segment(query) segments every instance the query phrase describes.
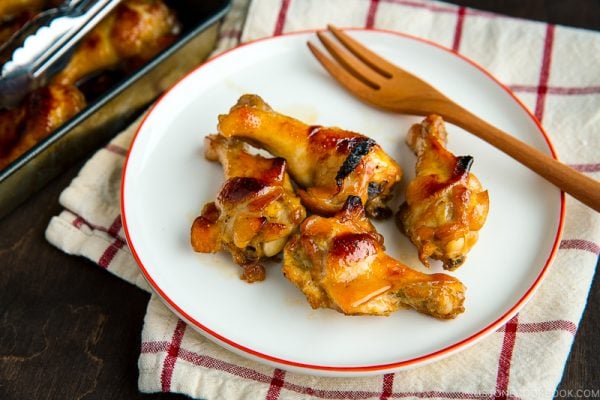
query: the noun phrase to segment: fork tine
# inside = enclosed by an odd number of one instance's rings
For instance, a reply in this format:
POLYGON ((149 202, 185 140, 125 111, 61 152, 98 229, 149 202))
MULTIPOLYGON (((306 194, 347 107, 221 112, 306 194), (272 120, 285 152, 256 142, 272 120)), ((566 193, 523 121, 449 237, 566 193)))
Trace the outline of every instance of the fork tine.
POLYGON ((355 40, 338 28, 332 25, 328 25, 328 29, 349 51, 363 62, 387 78, 392 78, 392 71, 396 70, 399 68, 367 48, 355 40))
POLYGON ((332 41, 322 32, 317 32, 317 36, 321 42, 331 55, 342 66, 358 79, 362 80, 366 84, 374 89, 379 89, 381 81, 383 77, 378 73, 363 63, 357 58, 341 48, 332 41))
POLYGON ((328 72, 333 77, 344 87, 352 93, 364 96, 365 93, 373 92, 373 87, 369 86, 363 81, 359 80, 347 70, 327 57, 326 55, 310 42, 306 42, 309 48, 315 57, 328 72))

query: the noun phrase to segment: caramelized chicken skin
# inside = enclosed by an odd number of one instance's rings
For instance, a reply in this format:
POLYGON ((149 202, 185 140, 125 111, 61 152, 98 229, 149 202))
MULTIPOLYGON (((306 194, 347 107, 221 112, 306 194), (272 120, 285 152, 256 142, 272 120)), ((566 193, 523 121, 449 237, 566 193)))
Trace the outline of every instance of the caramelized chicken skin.
POLYGON ((407 143, 417 156, 416 171, 416 178, 409 183, 406 194, 406 202, 401 206, 397 216, 397 221, 400 228, 418 249, 420 259, 424 265, 429 266, 428 257, 442 261, 444 269, 453 270, 463 264, 467 254, 478 239, 478 232, 484 224, 487 216, 489 203, 488 192, 483 189, 478 179, 470 171, 473 159, 469 156, 456 157, 446 149, 447 133, 442 118, 436 115, 430 115, 420 123, 411 127, 407 137, 407 143))
POLYGON ((401 168, 374 140, 360 134, 333 127, 309 126, 300 121, 276 112, 257 95, 243 95, 227 114, 219 116, 219 132, 226 137, 239 137, 267 150, 276 156, 285 158, 288 164, 290 174, 301 187, 299 194, 305 206, 314 212, 326 215, 332 215, 341 209, 347 197, 351 195, 359 196, 365 204, 368 215, 377 218, 389 217, 391 213, 386 203, 392 195, 393 186, 401 179, 401 168))
POLYGON ((333 217, 310 216, 301 224, 300 231, 292 237, 284 249, 283 274, 304 293, 312 308, 331 308, 348 315, 387 315, 401 308, 410 307, 422 313, 443 319, 453 318, 464 311, 463 305, 465 288, 461 282, 445 274, 425 274, 412 269, 384 253, 383 238, 367 218, 359 197, 350 196, 340 212, 333 217))
POLYGON ((219 135, 208 135, 205 141, 205 157, 210 160, 217 160, 223 165, 226 181, 222 186, 215 202, 206 204, 201 215, 195 219, 191 229, 191 245, 198 252, 209 253, 225 250, 231 253, 236 263, 243 268, 242 279, 251 282, 263 280, 266 274, 261 260, 275 255, 281 252, 288 238, 297 228, 306 215, 304 208, 295 194, 289 177, 286 171, 286 162, 281 158, 266 158, 248 153, 243 143, 235 139, 227 139, 219 135))

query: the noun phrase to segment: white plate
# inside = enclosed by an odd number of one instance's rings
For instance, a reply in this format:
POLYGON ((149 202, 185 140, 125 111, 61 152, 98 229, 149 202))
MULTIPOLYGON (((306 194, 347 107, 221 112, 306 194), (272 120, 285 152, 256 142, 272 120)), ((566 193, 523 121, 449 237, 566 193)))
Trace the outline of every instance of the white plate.
MULTIPOLYGON (((449 126, 449 147, 454 153, 474 155, 473 171, 490 193, 490 212, 479 241, 464 264, 455 274, 467 287, 466 312, 451 321, 440 321, 406 309, 387 317, 347 317, 331 310, 312 310, 299 290, 283 278, 278 263, 271 264, 265 282, 250 285, 237 278, 240 271, 228 254, 194 254, 189 243, 190 225, 206 202, 213 201, 224 177, 220 166, 203 158, 203 136, 216 132, 217 116, 228 111, 242 93, 258 93, 275 109, 311 124, 334 125, 363 133, 377 140, 401 165, 405 173, 404 184, 412 178, 415 158, 403 142, 409 126, 422 118, 382 112, 369 107, 349 95, 332 80, 310 54, 305 43, 314 39, 314 33, 300 33, 258 41, 232 50, 196 69, 159 100, 142 124, 134 140, 123 175, 122 214, 128 242, 143 273, 166 304, 203 335, 240 354, 285 369, 314 374, 349 376, 381 373, 419 365, 462 350, 501 326, 525 304, 541 281, 557 249, 564 216, 564 198, 560 191, 494 148, 454 126, 449 126)), ((447 50, 421 40, 388 32, 355 30, 351 34, 393 62, 427 80, 456 101, 493 124, 551 155, 551 145, 537 121, 508 91, 476 65, 447 50)), ((426 270, 418 262, 415 249, 398 231, 392 221, 376 224, 383 235, 388 253, 416 268, 426 270)), ((440 272, 441 266, 435 263, 430 272, 440 272)), ((396 204, 402 200, 402 185, 396 204)))

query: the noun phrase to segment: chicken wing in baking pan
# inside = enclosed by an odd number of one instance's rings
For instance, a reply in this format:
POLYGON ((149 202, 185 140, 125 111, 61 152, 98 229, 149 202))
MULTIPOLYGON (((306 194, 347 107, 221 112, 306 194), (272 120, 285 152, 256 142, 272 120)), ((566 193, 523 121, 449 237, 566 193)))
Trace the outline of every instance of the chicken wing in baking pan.
POLYGON ((281 252, 289 236, 297 230, 298 226, 306 216, 305 210, 295 193, 290 179, 286 171, 286 161, 281 158, 267 158, 249 153, 244 143, 235 139, 227 139, 219 135, 208 135, 205 140, 205 155, 207 159, 220 162, 223 167, 226 180, 219 192, 216 201, 205 205, 201 215, 194 220, 191 230, 191 243, 195 251, 209 253, 225 250, 231 253, 235 262, 243 268, 242 278, 248 282, 261 281, 266 277, 262 261, 281 252))
POLYGON ((406 199, 397 214, 397 221, 400 228, 417 248, 421 262, 428 267, 430 258, 442 261, 444 270, 453 270, 462 265, 468 253, 478 239, 478 232, 483 226, 487 216, 489 204, 488 192, 484 189, 475 175, 469 172, 474 158, 470 156, 455 156, 446 149, 447 135, 443 119, 436 115, 430 115, 420 123, 412 126, 407 135, 407 144, 417 156, 415 179, 409 183, 406 193, 406 199))
POLYGON ((290 174, 300 187, 298 192, 304 205, 313 212, 324 215, 333 215, 341 209, 348 196, 358 196, 365 204, 367 213, 370 217, 384 218, 391 216, 391 212, 386 203, 392 196, 393 188, 401 178, 401 168, 375 141, 361 134, 334 127, 312 126, 273 110, 263 99, 256 95, 247 94, 242 96, 228 113, 219 117, 219 132, 226 137, 237 137, 263 148, 276 156, 286 159, 290 174))
POLYGON ((86 106, 85 95, 75 85, 82 79, 99 72, 125 66, 129 63, 142 64, 175 40, 179 25, 173 13, 161 0, 126 0, 86 36, 75 51, 69 63, 52 81, 48 87, 43 87, 31 93, 14 109, 0 111, 0 127, 4 128, 0 133, 0 170, 58 128, 86 106), (16 114, 23 118, 12 118, 16 114))
MULTIPOLYGON (((213 48, 218 34, 219 22, 231 5, 230 0, 123 0, 107 20, 96 27, 98 31, 89 33, 82 41, 70 65, 52 84, 70 85, 68 92, 75 95, 72 85, 74 81, 86 101, 85 107, 74 115, 66 115, 62 124, 52 124, 53 131, 39 140, 32 140, 35 136, 25 133, 23 122, 31 118, 25 115, 31 97, 44 98, 44 92, 30 94, 19 107, 0 111, 0 157, 4 157, 0 171, 0 219, 59 173, 104 144, 112 137, 129 125, 150 102, 204 60, 213 48), (31 148, 20 147, 24 152, 15 158, 16 150, 6 146, 18 143, 34 144, 31 148), (173 32, 180 32, 175 38, 173 32)), ((62 4, 64 0, 51 0, 40 3, 35 0, 0 0, 0 8, 7 10, 9 4, 29 3, 21 13, 0 15, 0 41, 6 40, 25 23, 35 17, 37 12, 62 4)), ((12 47, 8 44, 3 56, 11 56, 8 52, 12 47)))
POLYGON ((179 33, 181 28, 174 12, 164 2, 157 0, 125 0, 111 13, 94 28, 82 41, 66 66, 54 79, 54 83, 67 84, 74 84, 83 78, 99 72, 116 68, 131 69, 142 64, 147 61, 173 42, 179 33))
POLYGON ((465 288, 459 280, 445 274, 425 274, 410 268, 385 253, 382 237, 367 218, 360 197, 350 196, 341 210, 332 217, 328 218, 314 215, 306 219, 301 225, 299 233, 294 234, 284 249, 283 270, 284 276, 302 291, 313 308, 331 308, 348 315, 387 315, 401 308, 412 308, 422 313, 441 319, 451 319, 464 311, 463 305, 465 288))

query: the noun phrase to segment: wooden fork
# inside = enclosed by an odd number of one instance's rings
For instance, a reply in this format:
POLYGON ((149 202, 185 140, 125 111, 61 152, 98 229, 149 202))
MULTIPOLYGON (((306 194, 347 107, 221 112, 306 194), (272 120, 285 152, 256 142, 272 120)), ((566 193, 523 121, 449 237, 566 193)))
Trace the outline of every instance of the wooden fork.
POLYGON ((312 43, 308 42, 310 50, 327 71, 344 87, 350 92, 367 103, 391 111, 417 115, 439 114, 447 121, 463 128, 507 154, 561 189, 600 213, 600 182, 584 175, 548 156, 484 121, 448 98, 426 82, 392 64, 368 49, 339 29, 331 25, 327 28, 347 50, 342 49, 323 32, 316 32, 320 41, 337 62, 330 59, 312 43))

